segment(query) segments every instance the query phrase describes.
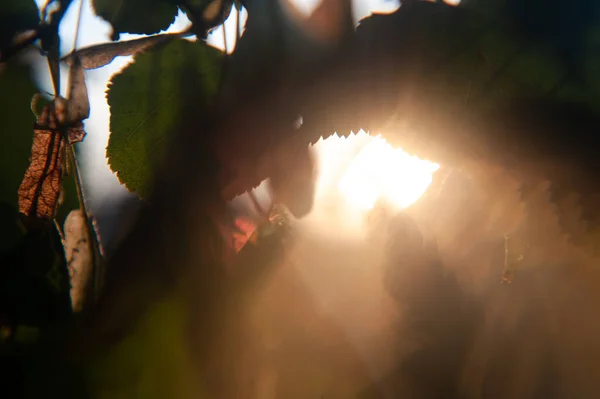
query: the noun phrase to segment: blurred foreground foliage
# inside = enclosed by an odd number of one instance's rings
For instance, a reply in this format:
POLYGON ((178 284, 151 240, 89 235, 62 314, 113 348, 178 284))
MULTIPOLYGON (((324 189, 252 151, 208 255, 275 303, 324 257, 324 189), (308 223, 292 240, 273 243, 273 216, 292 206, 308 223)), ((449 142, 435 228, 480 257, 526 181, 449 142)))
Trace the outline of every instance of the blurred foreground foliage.
MULTIPOLYGON (((181 36, 133 51, 110 43, 86 52, 91 58, 111 49, 112 56, 136 53, 134 63, 112 78, 107 96, 111 108, 110 139, 106 157, 122 183, 158 208, 156 219, 148 216, 113 262, 134 271, 109 271, 123 274, 120 291, 131 303, 113 302, 124 307, 106 324, 126 324, 117 338, 104 347, 76 373, 73 368, 38 369, 36 373, 58 374, 56 381, 81 378, 92 397, 201 397, 210 389, 197 379, 195 357, 207 356, 206 341, 190 355, 190 324, 199 323, 200 327, 222 332, 234 329, 224 315, 242 295, 245 277, 233 284, 217 269, 223 244, 213 225, 223 200, 213 192, 233 184, 235 192, 243 192, 280 171, 273 165, 286 165, 285 149, 302 147, 335 133, 347 135, 362 128, 376 132, 387 126, 386 138, 428 158, 475 173, 482 163, 520 171, 525 193, 530 159, 563 160, 573 169, 542 168, 533 172, 553 182, 556 198, 572 192, 581 193, 581 217, 588 225, 586 233, 592 247, 596 241, 592 204, 587 198, 597 190, 597 181, 589 177, 598 160, 590 143, 600 121, 600 6, 588 1, 467 1, 455 8, 440 2, 408 2, 393 14, 369 16, 333 51, 289 24, 278 2, 241 1, 249 15, 246 30, 233 54, 227 57, 202 41, 210 30, 222 23, 233 7, 233 1, 93 0, 94 11, 113 26, 115 39, 121 33, 155 34, 169 27, 180 8, 191 18, 198 40, 192 43, 181 36), (221 148, 231 148, 210 168, 197 165, 221 148), (155 224, 165 224, 169 237, 164 241, 155 224), (181 280, 201 288, 180 287, 181 280), (198 234, 187 234, 194 228, 203 230, 198 234), (205 187, 202 178, 215 184, 205 187), (198 294, 206 303, 196 304, 198 294), (303 125, 296 129, 299 114, 303 125)), ((62 336, 70 322, 65 257, 56 225, 48 222, 35 229, 24 225, 16 210, 18 185, 27 166, 34 118, 29 105, 36 88, 27 69, 14 54, 20 46, 21 33, 34 29, 48 43, 33 1, 3 2, 0 8, 0 108, 5 144, 0 146, 1 280, 2 355, 11 359, 6 372, 17 385, 30 366, 19 360, 36 356, 33 350, 21 357, 22 342, 44 330, 62 336)), ((76 206, 75 190, 67 184, 58 222, 76 206)), ((51 338, 39 340, 44 355, 55 354, 51 338)), ((256 256, 254 263, 267 263, 268 256, 256 256)), ((57 390, 70 384, 54 382, 57 390)), ((70 355, 68 345, 59 349, 70 355)))

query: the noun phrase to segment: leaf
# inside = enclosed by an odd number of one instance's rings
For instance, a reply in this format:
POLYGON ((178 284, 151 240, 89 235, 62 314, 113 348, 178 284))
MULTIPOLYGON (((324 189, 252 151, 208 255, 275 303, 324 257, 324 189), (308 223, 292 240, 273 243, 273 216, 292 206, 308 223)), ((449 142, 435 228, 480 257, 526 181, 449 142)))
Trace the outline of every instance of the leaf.
MULTIPOLYGON (((19 211, 27 216, 31 216, 38 219, 53 219, 56 215, 57 208, 62 186, 65 140, 62 135, 58 121, 60 113, 57 109, 61 102, 55 101, 45 107, 34 128, 34 137, 31 152, 31 160, 18 191, 19 199, 19 211)), ((78 122, 68 127, 67 132, 69 143, 75 143, 81 141, 85 135, 82 123, 78 122)))
POLYGON ((218 91, 222 56, 221 52, 201 42, 192 43, 184 40, 178 40, 136 56, 135 62, 111 79, 107 96, 108 102, 111 108, 110 127, 111 132, 107 149, 108 162, 122 184, 142 197, 147 197, 151 190, 151 178, 163 159, 165 150, 182 116, 183 107, 190 101, 194 101, 194 107, 198 109, 211 102, 218 91), (190 99, 185 91, 193 92, 197 99, 190 99), (198 86, 194 86, 194 81, 198 82, 198 86))
POLYGON ((11 314, 12 322, 17 325, 39 326, 43 327, 56 322, 70 315, 69 285, 67 268, 61 239, 54 224, 49 221, 29 230, 15 247, 4 253, 0 254, 0 286, 1 306, 0 313, 11 314))
POLYGON ((96 14, 112 24, 114 30, 113 37, 116 38, 121 33, 148 34, 154 34, 166 29, 172 24, 178 11, 177 5, 172 2, 164 0, 93 0, 93 6, 96 14))
POLYGON ((20 64, 16 58, 10 61, 7 66, 0 74, 0 117, 2 121, 2 136, 4 144, 0 146, 0 200, 16 208, 18 207, 18 200, 17 191, 28 163, 28 159, 32 143, 32 134, 31 129, 36 120, 35 116, 31 111, 31 100, 37 90, 30 76, 29 69, 25 66, 20 64))
POLYGON ((173 290, 166 295, 150 298, 149 309, 136 320, 136 328, 122 340, 111 346, 111 350, 94 358, 85 369, 90 389, 97 398, 130 397, 165 398, 167 397, 180 398, 188 397, 203 398, 208 397, 198 382, 198 374, 194 373, 189 351, 190 340, 185 337, 189 332, 189 304, 180 292, 173 290))
MULTIPOLYGON (((80 122, 88 118, 90 113, 90 108, 87 87, 85 79, 85 74, 80 59, 74 56, 69 72, 69 90, 67 106, 67 123, 70 124, 80 122)), ((83 137, 79 140, 80 142, 83 137)))
POLYGON ((200 37, 205 38, 210 30, 224 23, 229 16, 231 12, 233 4, 233 0, 189 0, 182 2, 181 7, 193 23, 193 31, 200 37))
POLYGON ((90 298, 90 284, 92 280, 92 256, 88 242, 88 237, 85 218, 83 212, 79 209, 70 212, 65 221, 64 226, 64 247, 71 284, 71 300, 73 311, 78 312, 84 309, 86 301, 90 298))
POLYGON ((20 220, 19 214, 15 208, 4 202, 0 202, 0 253, 3 253, 14 246, 21 241, 26 232, 26 228, 20 220))
POLYGON ((443 4, 418 1, 400 9, 389 15, 375 15, 361 21, 356 33, 355 41, 348 51, 347 60, 353 60, 357 67, 342 67, 353 74, 351 79, 342 73, 332 74, 318 84, 323 87, 334 86, 306 96, 321 99, 308 104, 305 109, 300 110, 305 122, 303 129, 327 135, 335 132, 347 134, 346 127, 376 131, 391 128, 390 117, 416 131, 427 132, 414 138, 414 148, 410 148, 409 137, 402 137, 406 150, 416 152, 431 151, 425 156, 445 162, 460 155, 456 149, 449 151, 448 140, 465 142, 488 139, 482 135, 475 137, 467 136, 472 120, 485 118, 486 114, 510 105, 522 98, 543 98, 564 99, 586 105, 600 113, 600 97, 590 86, 581 85, 568 71, 564 58, 551 47, 525 40, 512 28, 511 15, 502 10, 492 14, 475 12, 472 7, 450 7, 443 4), (330 102, 337 104, 335 113, 323 105, 330 102), (448 134, 449 125, 455 126, 458 133, 448 134), (349 95, 357 92, 361 93, 359 98, 349 95), (353 98, 342 103, 339 99, 353 98), (314 126, 313 121, 323 121, 314 126))
POLYGON ((135 55, 157 45, 179 37, 179 34, 161 34, 128 41, 111 42, 82 48, 62 58, 62 61, 70 65, 74 62, 76 56, 81 60, 81 64, 84 69, 94 69, 102 67, 110 63, 118 56, 128 56, 135 55))
POLYGON ((34 0, 11 0, 0 2, 0 59, 3 58, 2 53, 4 53, 17 33, 36 28, 39 22, 39 16, 38 9, 34 0))

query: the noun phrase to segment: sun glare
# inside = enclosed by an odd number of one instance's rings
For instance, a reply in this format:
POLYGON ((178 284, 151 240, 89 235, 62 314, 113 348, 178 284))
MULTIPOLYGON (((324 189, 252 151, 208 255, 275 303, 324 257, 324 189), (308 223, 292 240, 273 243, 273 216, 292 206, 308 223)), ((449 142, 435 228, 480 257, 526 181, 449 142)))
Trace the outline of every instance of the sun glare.
POLYGON ((319 141, 315 146, 319 161, 320 173, 317 191, 317 197, 330 195, 337 190, 348 206, 360 212, 371 210, 379 198, 386 200, 400 209, 406 208, 415 202, 423 195, 430 184, 434 173, 439 169, 439 165, 413 156, 398 148, 394 148, 380 136, 372 137, 363 132, 346 138, 335 136, 319 141))

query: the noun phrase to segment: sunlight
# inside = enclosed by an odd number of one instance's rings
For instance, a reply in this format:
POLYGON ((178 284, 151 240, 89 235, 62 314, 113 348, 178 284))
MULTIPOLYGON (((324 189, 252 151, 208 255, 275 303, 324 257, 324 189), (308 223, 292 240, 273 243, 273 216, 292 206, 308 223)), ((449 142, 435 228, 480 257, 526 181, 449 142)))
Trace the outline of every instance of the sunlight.
POLYGON ((394 148, 380 136, 372 137, 362 131, 345 139, 335 136, 319 141, 315 146, 319 161, 320 169, 320 176, 317 191, 317 196, 322 197, 329 194, 333 191, 338 191, 344 200, 350 207, 359 212, 364 212, 372 209, 378 199, 383 199, 394 205, 399 209, 406 208, 418 200, 425 192, 432 180, 433 174, 440 166, 436 164, 413 156, 398 148, 394 148))

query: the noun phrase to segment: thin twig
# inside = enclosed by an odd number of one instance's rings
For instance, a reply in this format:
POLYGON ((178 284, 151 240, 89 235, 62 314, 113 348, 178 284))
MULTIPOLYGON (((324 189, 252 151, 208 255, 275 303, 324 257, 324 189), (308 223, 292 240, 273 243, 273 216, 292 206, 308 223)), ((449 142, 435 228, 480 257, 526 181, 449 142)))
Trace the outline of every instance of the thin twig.
POLYGON ((240 14, 241 10, 236 7, 235 9, 236 15, 236 37, 234 50, 236 48, 239 41, 241 35, 240 20, 240 14))
MULTIPOLYGON (((74 54, 77 49, 78 35, 79 37, 81 18, 82 18, 83 0, 79 0, 79 6, 77 18, 75 26, 75 33, 73 43, 72 54, 73 52, 74 54)), ((71 80, 71 74, 69 74, 67 84, 67 92, 71 92, 69 90, 72 83, 71 80)))
POLYGON ((226 27, 226 21, 224 21, 222 25, 223 35, 223 41, 225 54, 228 54, 227 44, 226 27))
POLYGON ((60 74, 58 64, 58 52, 54 51, 50 51, 47 57, 47 62, 51 77, 54 91, 56 97, 60 97, 60 74))
POLYGON ((58 233, 60 237, 62 245, 64 246, 65 242, 65 238, 64 233, 57 219, 55 218, 54 217, 53 222, 58 233))

